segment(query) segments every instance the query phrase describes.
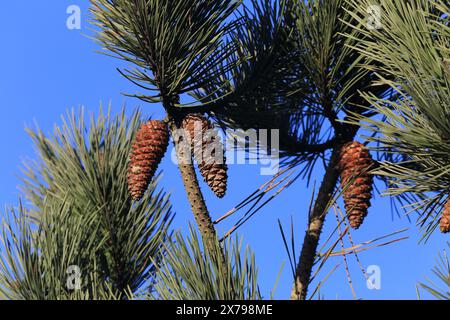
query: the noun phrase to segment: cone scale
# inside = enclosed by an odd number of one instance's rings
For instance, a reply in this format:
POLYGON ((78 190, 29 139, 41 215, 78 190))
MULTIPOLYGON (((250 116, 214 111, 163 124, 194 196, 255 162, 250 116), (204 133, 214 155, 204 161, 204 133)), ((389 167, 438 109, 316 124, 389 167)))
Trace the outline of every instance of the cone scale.
POLYGON ((197 114, 190 114, 185 117, 182 123, 183 128, 191 138, 191 150, 192 150, 200 172, 204 180, 217 197, 221 198, 225 195, 227 188, 227 166, 225 163, 224 150, 217 132, 209 121, 201 115, 197 114))
POLYGON ((367 172, 374 163, 367 148, 359 142, 354 141, 346 144, 341 148, 339 164, 341 182, 341 186, 345 188, 343 195, 346 213, 351 227, 357 229, 361 226, 368 212, 368 209, 371 205, 370 201, 372 197, 373 183, 373 177, 367 172))
POLYGON ((168 146, 169 140, 168 128, 164 122, 156 120, 152 120, 143 124, 138 131, 132 146, 132 150, 128 170, 128 186, 130 194, 133 200, 138 201, 143 197, 149 185, 157 170, 159 164, 164 156, 168 146))

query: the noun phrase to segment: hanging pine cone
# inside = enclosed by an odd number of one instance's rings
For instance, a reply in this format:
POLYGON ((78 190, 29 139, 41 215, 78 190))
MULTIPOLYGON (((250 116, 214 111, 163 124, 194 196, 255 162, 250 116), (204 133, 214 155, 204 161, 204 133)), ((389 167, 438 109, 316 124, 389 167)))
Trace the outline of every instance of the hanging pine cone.
POLYGON ((169 137, 167 126, 161 121, 151 120, 141 126, 137 133, 132 146, 132 151, 130 157, 130 161, 128 169, 128 187, 133 200, 139 201, 142 198, 162 159, 168 147, 169 137))
POLYGON ((442 233, 449 233, 450 231, 450 198, 449 198, 446 203, 444 207, 444 212, 443 210, 442 216, 440 220, 440 229, 442 233))
POLYGON ((339 165, 341 180, 341 187, 347 187, 343 194, 346 212, 351 227, 355 229, 359 228, 367 214, 372 195, 373 185, 373 177, 368 173, 368 169, 373 165, 373 161, 367 148, 359 142, 354 141, 346 144, 342 147, 340 155, 339 165))
POLYGON ((223 146, 217 132, 209 121, 200 114, 189 114, 184 118, 182 125, 183 129, 187 131, 191 138, 191 151, 193 149, 194 157, 198 164, 199 170, 205 181, 217 197, 221 198, 225 195, 227 187, 227 167, 225 160, 223 146))

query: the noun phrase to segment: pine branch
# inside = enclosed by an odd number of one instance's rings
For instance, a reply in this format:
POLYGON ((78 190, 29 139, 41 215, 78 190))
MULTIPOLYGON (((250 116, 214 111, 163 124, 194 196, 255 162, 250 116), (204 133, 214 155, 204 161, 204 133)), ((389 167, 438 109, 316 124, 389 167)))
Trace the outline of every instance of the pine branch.
POLYGON ((175 241, 171 243, 165 248, 167 253, 164 257, 161 267, 157 271, 156 298, 174 300, 260 300, 261 298, 257 282, 258 271, 256 265, 254 255, 247 246, 243 252, 242 243, 236 240, 226 242, 223 248, 217 243, 211 248, 205 252, 202 251, 202 246, 208 245, 200 240, 195 230, 191 226, 189 235, 185 238, 178 233, 175 237, 175 241), (220 259, 223 251, 225 260, 220 259))
MULTIPOLYGON (((184 130, 181 126, 181 122, 186 113, 176 109, 174 101, 178 100, 178 98, 164 99, 164 106, 169 114, 169 126, 177 155, 178 161, 178 166, 182 176, 184 186, 198 227, 204 242, 208 251, 216 247, 220 246, 216 231, 204 199, 204 197, 199 185, 193 162, 191 147, 187 141, 183 140, 183 136, 178 134, 184 130)), ((223 252, 219 251, 222 263, 223 263, 222 270, 225 270, 225 257, 223 252)))
POLYGON ((175 147, 179 163, 178 165, 180 170, 187 195, 199 229, 202 235, 209 247, 215 242, 217 241, 217 235, 210 216, 202 193, 199 184, 193 163, 192 156, 187 157, 186 153, 190 154, 190 146, 187 146, 185 141, 182 140, 182 137, 178 137, 176 132, 181 129, 173 120, 170 125, 170 126, 175 147))
MULTIPOLYGON (((437 260, 436 265, 432 271, 434 275, 436 280, 428 278, 426 283, 421 283, 418 285, 428 292, 436 298, 440 300, 450 300, 450 263, 447 252, 448 251, 444 250, 439 256, 437 260)), ((450 243, 446 244, 450 247, 450 243)))
POLYGON ((43 300, 104 299, 119 299, 120 293, 114 291, 102 278, 102 271, 98 269, 96 254, 100 249, 105 239, 98 239, 99 222, 96 218, 97 212, 90 210, 80 212, 68 202, 46 200, 42 219, 37 223, 29 218, 28 213, 25 208, 21 205, 18 210, 11 209, 7 219, 3 221, 2 241, 5 246, 0 259, 0 290, 8 299, 43 300), (79 282, 70 281, 68 271, 71 266, 75 267, 73 275, 79 277, 79 282))
POLYGON ((446 63, 450 58, 450 33, 448 11, 448 4, 441 0, 425 1, 410 1, 406 6, 403 1, 379 1, 381 30, 370 30, 364 27, 366 22, 366 11, 369 1, 360 1, 346 0, 351 7, 350 13, 356 21, 351 27, 364 35, 352 47, 376 63, 365 67, 377 73, 379 84, 390 86, 392 91, 396 92, 395 97, 382 97, 367 93, 361 95, 383 118, 372 119, 356 114, 351 115, 353 122, 360 122, 372 135, 366 139, 379 145, 373 149, 385 155, 376 173, 385 178, 389 187, 386 194, 394 196, 409 205, 409 212, 415 211, 419 213, 419 224, 424 228, 424 238, 428 238, 436 228, 441 215, 443 205, 450 192, 450 145, 447 138, 450 134, 450 99, 450 69, 446 63))
MULTIPOLYGON (((69 202, 74 211, 83 218, 92 217, 99 226, 98 231, 91 233, 101 245, 93 252, 89 245, 84 249, 95 257, 95 276, 98 282, 104 282, 122 298, 150 286, 155 267, 151 260, 158 261, 162 246, 169 236, 168 229, 173 216, 168 197, 164 192, 157 190, 158 178, 150 185, 141 202, 132 204, 126 183, 131 142, 141 122, 139 112, 134 111, 128 119, 125 115, 125 110, 117 116, 105 115, 101 110, 97 119, 92 116, 88 122, 82 109, 79 114, 73 111, 63 118, 63 126, 56 126, 54 136, 46 136, 41 130, 29 131, 38 149, 39 161, 25 167, 22 190, 32 205, 31 212, 37 224, 45 220, 50 213, 57 215, 61 210, 50 211, 46 209, 46 202, 60 203, 69 202)), ((94 263, 88 263, 84 274, 94 273, 94 263)), ((72 232, 70 222, 59 227, 72 232)), ((66 246, 60 250, 72 250, 73 246, 66 246)))
POLYGON ((97 39, 113 56, 131 63, 135 66, 121 72, 129 80, 139 85, 147 91, 143 94, 133 95, 147 102, 161 102, 168 96, 178 96, 197 89, 211 81, 216 79, 224 72, 229 69, 232 65, 224 65, 222 70, 210 75, 206 72, 213 61, 219 64, 233 54, 236 48, 232 45, 223 45, 223 40, 235 26, 239 22, 230 19, 231 14, 241 5, 241 0, 226 0, 222 1, 208 0, 201 0, 193 2, 181 0, 91 0, 92 4, 91 11, 94 16, 93 24, 98 28, 97 39), (148 90, 157 92, 149 96, 148 90))
POLYGON ((309 217, 307 230, 304 239, 300 257, 296 269, 294 286, 291 293, 291 300, 305 300, 307 297, 307 293, 310 282, 312 270, 315 260, 320 237, 327 213, 329 209, 329 204, 332 199, 339 177, 339 172, 337 166, 339 159, 339 148, 334 149, 329 163, 327 167, 326 172, 312 211, 309 217))
POLYGON ((236 26, 238 22, 229 17, 240 5, 242 1, 228 0, 223 1, 203 0, 193 2, 181 0, 137 0, 133 1, 117 0, 92 0, 92 11, 96 20, 95 24, 99 27, 98 39, 114 56, 135 64, 135 69, 121 74, 143 88, 157 91, 156 95, 149 96, 145 94, 135 95, 147 102, 161 102, 166 110, 180 164, 179 165, 185 187, 193 212, 202 235, 213 248, 212 243, 218 240, 201 191, 191 159, 189 163, 185 163, 182 146, 176 134, 184 117, 193 110, 189 108, 181 108, 180 96, 185 93, 197 90, 220 78, 225 73, 241 61, 229 61, 237 48, 231 43, 224 43, 224 40, 236 26), (207 73, 212 65, 221 65, 212 73, 207 73))

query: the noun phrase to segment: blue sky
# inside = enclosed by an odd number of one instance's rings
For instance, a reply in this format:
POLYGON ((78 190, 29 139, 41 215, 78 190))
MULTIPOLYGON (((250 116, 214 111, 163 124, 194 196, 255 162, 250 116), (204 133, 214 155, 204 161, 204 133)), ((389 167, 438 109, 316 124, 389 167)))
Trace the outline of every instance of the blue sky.
MULTIPOLYGON (((0 101, 2 113, 0 120, 0 145, 2 152, 0 159, 0 205, 17 204, 19 193, 18 189, 21 160, 35 157, 31 141, 23 129, 36 121, 45 132, 50 133, 54 124, 60 122, 60 116, 69 108, 83 106, 90 111, 97 112, 101 101, 105 104, 111 103, 117 113, 125 103, 128 111, 140 107, 145 115, 161 118, 163 114, 162 106, 146 104, 133 98, 124 97, 121 93, 134 93, 137 89, 116 71, 116 67, 124 65, 118 61, 94 52, 100 48, 87 36, 92 34, 88 20, 88 0, 43 0, 38 2, 32 1, 17 1, 4 3, 0 15, 0 31, 3 47, 0 53, 1 68, 0 81, 0 101), (66 26, 68 5, 79 5, 82 11, 82 30, 69 30, 66 26)), ((372 299, 416 299, 415 285, 430 275, 437 253, 446 247, 446 237, 436 234, 425 244, 418 244, 420 236, 418 228, 404 217, 392 217, 388 199, 377 197, 362 228, 351 234, 356 244, 408 227, 406 234, 410 239, 395 244, 370 250, 360 254, 361 264, 366 268, 371 265, 379 266, 381 271, 381 290, 369 290, 363 275, 353 256, 348 258, 354 287, 359 298, 372 299)), ((260 271, 259 283, 266 298, 273 287, 282 264, 286 262, 275 297, 282 299, 289 297, 292 278, 277 222, 279 218, 287 230, 293 217, 298 251, 303 238, 308 207, 312 191, 300 180, 239 230, 239 234, 255 252, 260 271)), ((237 204, 270 178, 260 175, 260 168, 256 165, 232 165, 230 169, 229 192, 223 200, 216 199, 203 184, 209 208, 215 219, 237 204)), ((162 186, 172 193, 172 200, 177 216, 173 227, 187 231, 188 223, 193 220, 178 170, 167 155, 161 167, 164 172, 162 186)), ((344 268, 342 264, 329 278, 322 288, 321 293, 327 299, 351 299, 352 295, 344 268)), ((336 226, 334 215, 330 213, 322 239, 326 239, 336 226)), ((335 265, 343 261, 341 257, 330 258, 324 271, 317 277, 322 278, 335 265)), ((322 170, 318 168, 313 178, 320 184, 322 170)), ((226 231, 230 227, 230 223, 218 226, 220 232, 226 231)))

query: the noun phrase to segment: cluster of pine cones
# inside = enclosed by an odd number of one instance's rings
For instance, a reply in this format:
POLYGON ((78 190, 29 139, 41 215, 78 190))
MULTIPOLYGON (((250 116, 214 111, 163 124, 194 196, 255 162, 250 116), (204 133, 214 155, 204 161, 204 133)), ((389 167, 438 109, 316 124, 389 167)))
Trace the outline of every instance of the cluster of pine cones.
MULTIPOLYGON (((340 151, 338 167, 340 172, 341 186, 344 190, 343 195, 346 213, 351 227, 357 229, 361 226, 368 212, 373 190, 373 177, 369 172, 374 163, 368 149, 361 143, 354 141, 343 145, 340 151)), ((189 138, 191 153, 196 161, 200 172, 207 184, 217 197, 221 198, 225 195, 227 188, 227 166, 225 162, 224 150, 218 134, 213 125, 200 114, 189 114, 182 120, 182 127, 189 138)), ((131 197, 137 201, 142 198, 157 170, 158 166, 165 154, 169 143, 169 134, 167 125, 163 121, 151 120, 141 126, 133 143, 128 172, 128 184, 131 197)), ((440 229, 442 233, 450 233, 450 199, 446 202, 440 222, 440 229)))
MULTIPOLYGON (((169 141, 169 133, 167 124, 162 121, 155 120, 151 120, 141 126, 138 131, 132 146, 132 150, 128 170, 128 186, 132 199, 136 201, 142 199, 166 152, 169 141)), ((190 138, 191 151, 198 165, 199 170, 205 181, 214 193, 221 198, 225 195, 227 187, 227 166, 225 163, 223 147, 218 134, 213 125, 205 118, 201 115, 197 114, 193 114, 185 117, 182 123, 182 127, 190 138)))

